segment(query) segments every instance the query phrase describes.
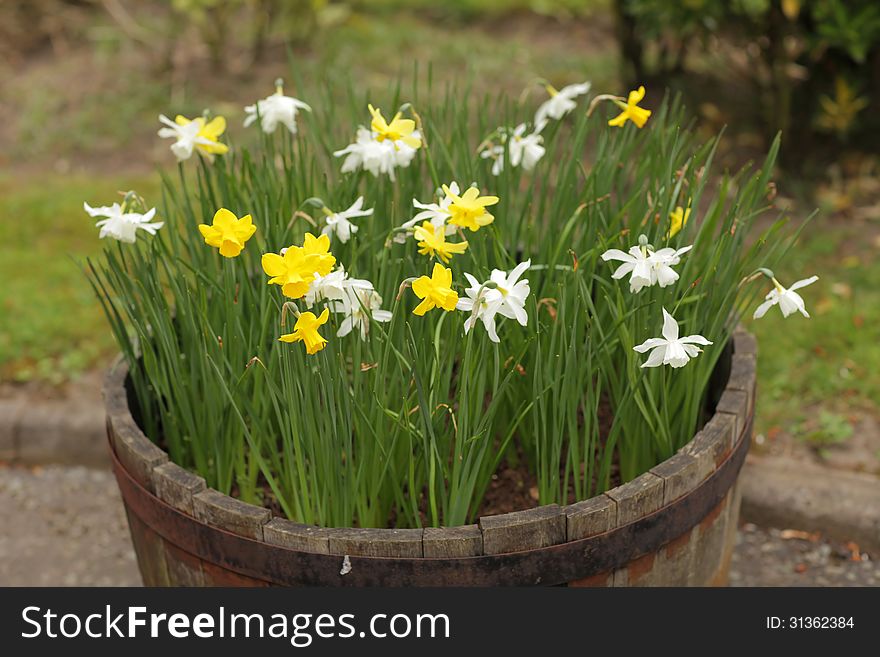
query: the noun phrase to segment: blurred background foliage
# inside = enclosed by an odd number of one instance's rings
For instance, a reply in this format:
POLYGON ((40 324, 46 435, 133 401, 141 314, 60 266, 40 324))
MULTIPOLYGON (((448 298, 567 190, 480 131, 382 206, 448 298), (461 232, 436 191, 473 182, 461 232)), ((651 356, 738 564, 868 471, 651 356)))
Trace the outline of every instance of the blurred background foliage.
POLYGON ((82 202, 109 204, 117 191, 133 188, 158 203, 156 166, 173 166, 167 143, 156 137, 158 113, 197 115, 206 107, 229 118, 229 138, 236 147, 257 137, 241 127, 243 106, 272 92, 275 77, 285 77, 286 91, 312 101, 311 91, 328 81, 347 103, 349 85, 359 96, 388 89, 398 78, 431 75, 441 93, 445 84, 472 84, 467 102, 481 103, 484 91, 501 89, 531 105, 544 91, 534 82, 541 77, 558 86, 589 79, 599 92, 624 93, 637 81, 649 87, 648 106, 657 106, 666 91, 681 94, 699 132, 707 137, 725 129, 718 156, 721 166, 733 170, 762 155, 771 136, 783 131, 783 166, 777 173, 775 206, 800 218, 818 205, 820 214, 778 274, 785 284, 817 272, 808 304, 813 319, 769 317, 751 324, 761 341, 758 431, 771 445, 790 433, 826 451, 829 443, 875 440, 866 450, 880 446, 880 338, 880 166, 878 160, 880 85, 880 2, 874 0, 286 0, 2 0, 0 10, 0 381, 61 384, 107 362, 113 343, 78 265, 99 247, 93 223, 82 211, 82 202))
POLYGON ((684 0, 678 3, 659 0, 616 0, 619 39, 627 73, 633 79, 653 78, 669 81, 684 77, 691 86, 704 83, 700 78, 711 77, 728 89, 727 97, 743 96, 758 99, 753 109, 766 141, 780 130, 787 144, 784 162, 791 168, 824 164, 844 147, 851 148, 855 143, 875 150, 878 143, 877 100, 880 96, 880 4, 875 0, 684 0), (805 152, 822 148, 826 158, 804 158, 805 152))

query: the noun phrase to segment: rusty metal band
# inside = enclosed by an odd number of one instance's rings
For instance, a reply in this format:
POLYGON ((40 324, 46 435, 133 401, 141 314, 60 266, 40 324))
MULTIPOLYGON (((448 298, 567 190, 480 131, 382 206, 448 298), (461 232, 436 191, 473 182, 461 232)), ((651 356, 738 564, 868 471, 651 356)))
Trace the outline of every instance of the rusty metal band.
POLYGON ((555 585, 615 570, 644 555, 652 552, 689 531, 720 504, 737 479, 749 448, 751 431, 751 420, 732 450, 711 475, 689 493, 654 512, 631 523, 600 534, 543 548, 511 553, 460 558, 395 558, 350 556, 351 571, 340 576, 341 556, 303 552, 243 537, 203 523, 166 504, 133 479, 111 451, 114 471, 127 508, 144 523, 168 542, 198 558, 239 574, 276 585, 299 586, 490 586, 555 585))

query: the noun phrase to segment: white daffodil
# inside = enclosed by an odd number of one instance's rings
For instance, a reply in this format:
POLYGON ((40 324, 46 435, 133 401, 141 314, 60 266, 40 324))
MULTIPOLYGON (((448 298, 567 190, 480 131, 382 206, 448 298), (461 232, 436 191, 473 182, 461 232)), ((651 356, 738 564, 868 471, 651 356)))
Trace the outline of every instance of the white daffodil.
POLYGON ((493 158, 492 174, 498 176, 503 171, 508 150, 511 167, 522 166, 523 170, 531 171, 546 152, 540 132, 544 125, 539 125, 531 134, 525 135, 527 125, 521 122, 512 132, 507 128, 499 128, 498 132, 502 139, 502 144, 488 144, 480 153, 481 159, 493 158))
POLYGON ((674 368, 684 367, 691 358, 695 358, 702 350, 694 345, 701 345, 705 346, 714 344, 701 335, 692 335, 680 338, 678 323, 664 308, 663 313, 664 320, 662 332, 663 338, 652 338, 633 348, 637 353, 644 353, 651 350, 649 357, 641 366, 642 368, 669 365, 674 368))
POLYGON ((167 127, 160 128, 157 134, 163 138, 173 138, 177 141, 171 145, 171 150, 179 162, 189 159, 197 147, 207 159, 212 160, 215 154, 222 154, 228 152, 228 146, 218 141, 220 135, 225 131, 226 123, 223 117, 218 116, 208 122, 202 117, 191 120, 179 115, 173 121, 164 115, 159 115, 159 121, 167 127))
POLYGON ((753 319, 762 318, 771 306, 778 305, 784 317, 787 317, 796 311, 801 313, 804 317, 809 318, 810 314, 806 311, 804 299, 794 291, 807 286, 818 280, 818 275, 797 281, 790 288, 785 288, 774 278, 771 278, 775 288, 767 294, 763 303, 754 311, 753 319))
POLYGON ((351 235, 357 232, 359 227, 350 221, 351 218, 369 216, 373 214, 373 209, 362 209, 364 200, 361 195, 347 210, 335 213, 326 208, 324 210, 326 217, 326 225, 322 230, 322 234, 335 234, 342 243, 346 243, 351 237, 351 235))
POLYGON ((670 247, 666 247, 654 252, 650 255, 649 260, 657 282, 661 288, 669 286, 679 279, 679 274, 670 267, 679 264, 680 260, 680 256, 692 249, 691 245, 679 249, 674 249, 670 247))
POLYGON ((332 303, 332 308, 335 312, 344 314, 345 316, 337 332, 337 337, 343 337, 349 334, 354 328, 358 328, 362 339, 366 339, 369 331, 370 321, 387 322, 391 320, 392 312, 381 309, 382 298, 374 289, 370 281, 359 281, 355 279, 350 279, 351 284, 345 285, 343 297, 339 300, 332 303), (357 286, 354 282, 367 284, 357 286))
MULTIPOLYGON (((403 223, 395 232, 394 241, 398 243, 405 243, 408 238, 414 231, 416 227, 421 225, 425 221, 430 221, 435 228, 445 227, 446 236, 454 234, 456 230, 455 226, 447 223, 451 213, 448 209, 453 200, 450 195, 438 189, 438 194, 442 192, 443 198, 437 203, 422 203, 415 199, 411 202, 415 208, 422 210, 411 219, 403 223)), ((453 181, 447 187, 451 193, 457 196, 461 193, 458 183, 453 181)))
MULTIPOLYGON (((381 174, 387 174, 393 182, 395 179, 395 168, 405 168, 409 166, 417 151, 402 141, 393 141, 388 139, 378 140, 376 133, 366 128, 362 127, 357 130, 356 141, 343 149, 334 152, 334 156, 339 157, 346 156, 341 169, 344 174, 362 169, 368 171, 377 177, 381 174)), ((415 138, 420 138, 417 130, 410 135, 415 138)))
POLYGON ((496 144, 494 145, 490 145, 480 152, 480 157, 483 159, 493 159, 493 165, 491 171, 492 175, 499 176, 503 170, 504 164, 505 146, 496 144))
POLYGON ((296 116, 299 110, 311 111, 311 107, 304 102, 292 97, 284 95, 280 85, 275 93, 244 108, 247 115, 243 124, 246 128, 259 119, 263 131, 268 134, 274 133, 279 123, 285 125, 292 135, 297 133, 296 116))
POLYGON ((96 227, 100 227, 99 238, 111 237, 121 242, 132 243, 136 242, 136 230, 141 229, 153 235, 163 226, 165 222, 150 222, 156 211, 154 207, 145 213, 124 212, 120 203, 115 203, 111 206, 105 206, 94 208, 83 202, 83 208, 91 217, 105 217, 96 223, 96 227))
POLYGON ((524 305, 530 291, 529 280, 518 280, 530 266, 530 259, 519 264, 509 273, 496 269, 492 271, 489 281, 481 283, 469 273, 464 274, 471 286, 465 289, 466 296, 459 299, 456 309, 472 313, 464 323, 465 334, 469 332, 478 319, 482 321, 491 340, 500 343, 495 326, 496 313, 508 319, 515 319, 522 327, 528 324, 528 315, 524 305))
POLYGON ((640 244, 631 247, 627 253, 617 249, 610 249, 601 255, 603 261, 617 260, 623 262, 612 275, 612 279, 619 279, 630 273, 630 289, 632 293, 638 293, 643 288, 659 283, 660 287, 665 287, 675 282, 680 277, 671 267, 678 264, 682 255, 691 249, 692 245, 677 250, 667 247, 655 252, 651 246, 644 239, 640 239, 640 244))
POLYGON ((357 130, 356 141, 343 149, 334 152, 335 157, 346 156, 341 169, 343 173, 355 172, 359 169, 367 170, 377 177, 381 174, 386 174, 394 180, 394 169, 396 162, 393 151, 389 143, 375 141, 370 130, 362 127, 357 130))
MULTIPOLYGON (((395 166, 399 168, 408 168, 416 153, 416 149, 402 142, 390 142, 395 145, 394 158, 395 166)), ((417 130, 412 133, 412 137, 416 138, 420 138, 419 132, 417 130)))
POLYGON ((198 144, 208 145, 211 143, 206 139, 199 137, 200 125, 194 121, 181 125, 176 123, 164 115, 159 115, 159 121, 168 127, 161 128, 158 132, 158 136, 164 138, 173 138, 177 141, 171 145, 171 151, 180 162, 189 159, 192 155, 195 148, 198 144))
POLYGON ((541 126, 547 122, 548 118, 558 120, 574 109, 576 105, 574 98, 588 93, 591 87, 590 81, 585 83, 569 85, 558 91, 549 85, 545 86, 551 97, 540 105, 535 115, 534 122, 535 126, 541 126))
POLYGON ((526 124, 522 123, 516 127, 508 143, 510 155, 510 162, 513 167, 521 166, 524 170, 529 171, 533 170, 535 166, 545 153, 545 149, 543 145, 543 137, 539 134, 544 125, 539 123, 537 128, 531 134, 525 135, 526 124))
POLYGON ((316 275, 304 297, 304 301, 307 307, 311 308, 315 303, 322 300, 329 301, 336 301, 344 298, 345 290, 350 287, 365 288, 371 288, 372 284, 367 280, 350 278, 342 265, 325 276, 316 275))

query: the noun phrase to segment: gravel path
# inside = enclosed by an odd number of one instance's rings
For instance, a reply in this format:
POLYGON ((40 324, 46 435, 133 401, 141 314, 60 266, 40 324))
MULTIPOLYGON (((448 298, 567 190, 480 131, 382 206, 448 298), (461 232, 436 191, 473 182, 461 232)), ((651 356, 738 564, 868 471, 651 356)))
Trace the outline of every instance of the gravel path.
MULTIPOLYGON (((114 478, 110 472, 82 467, 51 466, 30 468, 0 466, 0 581, 0 586, 68 585, 99 586, 140 586, 140 579, 128 534, 127 525, 114 478)), ((760 528, 748 523, 741 528, 730 574, 730 584, 736 586, 880 586, 880 560, 873 561, 855 551, 858 560, 853 560, 855 546, 826 541, 803 533, 760 528)))
POLYGON ((43 586, 47 585, 84 586, 125 586, 140 585, 140 578, 128 533, 127 523, 114 478, 110 472, 82 467, 45 466, 30 468, 0 467, 0 546, 0 586, 43 586))
POLYGON ((732 560, 730 579, 731 586, 880 586, 880 560, 871 560, 869 556, 860 552, 857 545, 824 540, 820 536, 791 530, 765 529, 749 523, 740 527, 737 543, 732 560))

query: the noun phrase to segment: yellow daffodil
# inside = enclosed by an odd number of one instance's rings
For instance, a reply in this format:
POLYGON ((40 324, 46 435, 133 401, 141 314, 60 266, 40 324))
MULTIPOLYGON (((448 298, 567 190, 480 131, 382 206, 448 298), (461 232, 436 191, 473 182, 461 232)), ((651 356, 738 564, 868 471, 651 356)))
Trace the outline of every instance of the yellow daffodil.
POLYGON ((403 119, 401 113, 397 112, 389 124, 385 119, 380 110, 375 108, 370 104, 368 108, 372 116, 371 129, 376 134, 375 140, 379 142, 387 140, 395 143, 400 141, 411 148, 418 149, 422 143, 418 133, 414 134, 415 129, 415 121, 411 119, 403 119))
POLYGON ((327 322, 329 315, 329 310, 325 308, 320 316, 316 317, 313 313, 307 311, 300 314, 294 327, 294 332, 280 336, 279 340, 284 342, 291 343, 301 341, 305 344, 307 353, 310 355, 315 354, 326 346, 327 340, 318 333, 318 328, 327 322))
POLYGON ((464 253, 468 246, 468 242, 452 243, 446 241, 445 232, 445 226, 435 226, 429 221, 424 221, 422 226, 416 228, 414 232, 414 237, 418 241, 419 253, 424 255, 428 255, 432 257, 436 254, 444 263, 448 263, 453 254, 460 254, 464 253))
POLYGON ((499 198, 495 196, 479 196, 480 192, 476 187, 469 187, 460 197, 452 191, 445 185, 441 188, 452 201, 447 208, 450 215, 449 223, 476 231, 481 227, 494 222, 494 216, 484 208, 499 203, 499 198))
POLYGON ((420 316, 436 307, 440 307, 448 312, 454 310, 458 302, 458 294, 451 289, 452 281, 452 274, 451 270, 436 262, 433 268, 432 277, 422 276, 415 280, 412 285, 413 292, 423 301, 414 309, 413 313, 420 316))
POLYGON ((315 236, 307 232, 303 246, 291 246, 281 254, 269 253, 263 255, 261 263, 265 273, 271 277, 268 283, 280 285, 285 296, 295 299, 303 297, 307 292, 316 275, 325 276, 329 274, 336 261, 335 257, 329 253, 330 240, 328 235, 315 236))
POLYGON ((638 104, 645 96, 645 90, 644 86, 640 86, 637 90, 630 91, 627 102, 625 104, 620 100, 613 100, 621 110, 621 114, 613 119, 609 120, 608 125, 615 127, 623 127, 627 120, 632 120, 635 125, 639 128, 643 127, 652 113, 651 110, 639 107, 638 104))
POLYGON ((686 225, 692 208, 689 207, 685 209, 678 205, 669 215, 671 225, 666 237, 668 240, 674 236, 686 225))
POLYGON ((255 232, 257 227, 253 225, 251 214, 238 219, 234 213, 227 209, 221 208, 215 214, 212 221, 212 225, 200 224, 198 227, 207 245, 218 248, 221 255, 228 258, 234 258, 240 254, 246 243, 255 232))

